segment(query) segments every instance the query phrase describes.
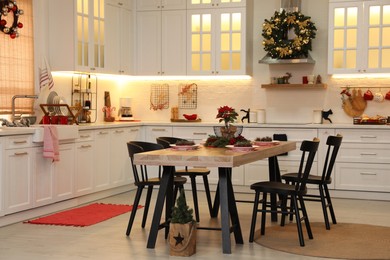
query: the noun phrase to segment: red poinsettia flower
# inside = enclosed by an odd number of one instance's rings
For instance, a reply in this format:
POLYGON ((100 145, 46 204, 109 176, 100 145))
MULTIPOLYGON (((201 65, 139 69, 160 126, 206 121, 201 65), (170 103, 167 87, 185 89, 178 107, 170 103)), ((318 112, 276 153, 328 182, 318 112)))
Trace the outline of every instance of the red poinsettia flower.
POLYGON ((219 118, 219 122, 220 122, 224 121, 226 126, 227 127, 229 123, 232 123, 237 119, 238 113, 236 113, 234 108, 227 106, 223 106, 219 108, 218 109, 218 113, 216 117, 217 118, 219 118))

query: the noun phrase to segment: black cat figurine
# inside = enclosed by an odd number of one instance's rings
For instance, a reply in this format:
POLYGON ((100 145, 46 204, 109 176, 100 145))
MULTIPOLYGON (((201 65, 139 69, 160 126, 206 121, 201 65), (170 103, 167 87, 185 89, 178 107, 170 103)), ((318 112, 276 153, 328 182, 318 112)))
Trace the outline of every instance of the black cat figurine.
POLYGON ((330 109, 327 111, 322 111, 322 117, 324 120, 328 120, 331 124, 332 122, 332 120, 328 117, 333 114, 332 110, 330 109))
POLYGON ((248 123, 250 122, 250 118, 249 117, 250 113, 250 109, 246 110, 243 109, 239 110, 246 113, 246 114, 243 118, 242 116, 241 122, 243 123, 245 119, 249 122, 248 123))

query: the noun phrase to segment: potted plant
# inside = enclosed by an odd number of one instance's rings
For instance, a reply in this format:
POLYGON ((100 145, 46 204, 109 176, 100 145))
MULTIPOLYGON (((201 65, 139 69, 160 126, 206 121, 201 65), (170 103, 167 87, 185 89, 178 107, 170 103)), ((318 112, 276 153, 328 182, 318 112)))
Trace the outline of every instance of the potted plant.
POLYGON ((227 106, 223 106, 219 108, 218 109, 218 113, 216 117, 219 121, 220 122, 224 122, 225 126, 221 128, 221 132, 222 136, 227 138, 229 139, 233 137, 237 129, 238 128, 230 124, 234 123, 237 118, 238 114, 235 110, 234 108, 227 106))
POLYGON ((176 202, 176 206, 173 207, 170 224, 170 233, 169 237, 170 247, 170 255, 175 256, 189 256, 193 255, 196 251, 196 222, 193 218, 193 209, 190 209, 187 204, 185 198, 184 193, 182 190, 176 202))

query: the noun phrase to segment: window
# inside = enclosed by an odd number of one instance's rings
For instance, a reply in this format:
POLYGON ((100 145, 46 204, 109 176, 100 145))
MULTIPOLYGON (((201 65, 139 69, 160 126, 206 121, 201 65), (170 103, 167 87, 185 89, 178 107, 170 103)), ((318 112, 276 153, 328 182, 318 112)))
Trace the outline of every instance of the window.
MULTIPOLYGON (((24 11, 24 14, 19 17, 19 22, 23 23, 23 28, 19 29, 19 37, 12 40, 8 34, 0 32, 0 114, 11 114, 12 97, 15 95, 34 95, 34 56, 33 33, 33 27, 32 0, 18 0, 17 3, 18 8, 24 11)), ((16 114, 29 114, 33 113, 33 99, 16 99, 16 114)), ((13 15, 9 15, 7 16, 2 16, 2 19, 6 20, 8 25, 13 22, 13 15)))

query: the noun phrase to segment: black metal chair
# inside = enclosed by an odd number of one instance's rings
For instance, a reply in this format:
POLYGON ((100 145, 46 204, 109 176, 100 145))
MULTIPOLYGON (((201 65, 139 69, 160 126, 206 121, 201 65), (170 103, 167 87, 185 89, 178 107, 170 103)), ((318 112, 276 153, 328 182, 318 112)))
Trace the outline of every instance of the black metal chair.
MULTIPOLYGON (((343 136, 342 138, 341 134, 336 136, 328 136, 326 145, 328 146, 323 168, 322 174, 321 176, 313 175, 308 175, 307 183, 310 184, 317 185, 319 190, 319 195, 315 194, 308 194, 304 195, 304 200, 309 201, 314 201, 321 202, 323 211, 324 218, 326 229, 330 230, 330 226, 327 208, 328 208, 332 219, 333 224, 337 224, 335 215, 328 187, 328 184, 331 184, 332 180, 331 176, 339 149, 341 145, 343 136)), ((287 173, 280 177, 288 183, 294 184, 297 180, 297 173, 287 173)), ((291 214, 290 217, 291 220, 291 214)))
POLYGON ((307 192, 306 182, 311 170, 312 166, 319 144, 319 140, 316 139, 312 141, 306 140, 302 142, 300 149, 302 152, 298 173, 298 178, 295 185, 288 184, 276 181, 270 181, 258 182, 251 185, 250 188, 255 191, 255 197, 250 231, 249 242, 253 242, 257 216, 257 212, 262 212, 261 219, 261 227, 260 231, 261 235, 265 234, 266 213, 269 212, 278 213, 282 213, 281 226, 284 226, 285 222, 285 216, 289 214, 294 214, 296 219, 298 232, 299 241, 301 246, 304 246, 304 240, 301 222, 304 221, 309 238, 312 239, 313 237, 303 197, 307 192), (271 205, 267 201, 267 194, 277 194, 281 200, 281 203, 276 210, 268 209, 271 205), (288 209, 287 204, 287 199, 291 199, 293 203, 291 209, 288 209), (263 193, 262 201, 260 202, 260 193, 263 193), (259 209, 259 204, 261 203, 263 208, 259 209), (302 212, 302 217, 301 219, 300 212, 302 212))
MULTIPOLYGON (((158 144, 154 143, 144 142, 132 141, 127 143, 128 150, 132 168, 134 176, 134 183, 137 187, 137 191, 134 199, 133 208, 131 212, 126 233, 127 236, 129 236, 131 231, 141 196, 144 188, 147 188, 147 195, 145 201, 144 211, 142 223, 142 228, 144 228, 146 223, 151 198, 154 187, 160 185, 161 171, 161 166, 158 167, 158 177, 149 178, 148 173, 148 169, 146 165, 135 165, 133 162, 134 158, 134 154, 155 150, 164 149, 164 147, 158 144)), ((179 189, 184 191, 184 184, 186 183, 187 179, 183 177, 174 177, 174 198, 176 198, 179 189)), ((166 227, 165 223, 161 225, 160 229, 166 227)))
MULTIPOLYGON (((193 197, 194 209, 196 222, 200 222, 198 202, 197 191, 196 177, 202 177, 204 185, 206 196, 210 214, 211 217, 212 213, 212 203, 208 179, 208 175, 210 174, 210 170, 206 168, 191 168, 185 167, 184 169, 180 169, 176 170, 175 176, 187 176, 190 178, 193 197)), ((157 137, 157 143, 162 145, 165 148, 169 148, 171 144, 175 144, 179 141, 182 141, 186 139, 172 137, 157 137)))

